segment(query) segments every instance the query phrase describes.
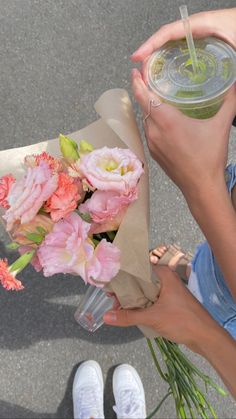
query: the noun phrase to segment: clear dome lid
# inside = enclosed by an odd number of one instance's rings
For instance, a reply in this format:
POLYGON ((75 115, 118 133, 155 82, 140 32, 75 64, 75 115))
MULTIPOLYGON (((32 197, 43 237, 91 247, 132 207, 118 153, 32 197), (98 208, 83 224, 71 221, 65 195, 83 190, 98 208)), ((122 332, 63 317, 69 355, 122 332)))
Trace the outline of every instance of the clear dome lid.
POLYGON ((174 41, 169 42, 151 56, 149 60, 148 71, 148 78, 149 86, 161 97, 172 102, 187 104, 192 104, 215 98, 225 92, 236 80, 236 54, 232 47, 217 38, 210 37, 208 38, 194 40, 198 62, 198 72, 194 74, 187 46, 186 40, 174 41))

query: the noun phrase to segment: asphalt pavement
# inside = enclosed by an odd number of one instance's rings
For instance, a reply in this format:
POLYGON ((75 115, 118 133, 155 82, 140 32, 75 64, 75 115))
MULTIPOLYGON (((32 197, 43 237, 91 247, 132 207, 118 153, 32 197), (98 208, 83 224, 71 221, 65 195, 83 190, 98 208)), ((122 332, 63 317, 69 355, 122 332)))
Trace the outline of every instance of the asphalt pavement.
MULTIPOLYGON (((130 54, 162 24, 179 18, 178 7, 183 1, 167 0, 0 0, 0 149, 23 146, 45 139, 55 138, 60 132, 69 133, 77 130, 98 119, 92 105, 105 90, 118 87, 127 89, 131 96, 130 81, 130 72, 132 65, 129 59, 130 54)), ((136 328, 122 329, 104 327, 94 334, 87 333, 74 322, 73 315, 84 289, 78 278, 58 275, 48 280, 28 267, 24 274, 25 291, 14 294, 0 290, 1 297, 0 306, 1 317, 0 328, 0 419, 30 419, 72 419, 72 401, 71 392, 74 373, 80 362, 87 359, 95 359, 101 364, 106 382, 105 389, 106 419, 115 417, 112 407, 111 380, 114 367, 123 362, 132 364, 139 372, 145 387, 148 413, 154 408, 166 391, 166 387, 156 372, 144 338, 136 328)), ((151 200, 151 246, 159 242, 174 242, 192 251, 202 237, 180 193, 149 157, 151 200)), ((230 396, 224 399, 211 392, 210 399, 215 406, 220 418, 236 418, 236 405, 230 396)), ((200 0, 186 1, 190 14, 202 10, 236 6, 235 0, 208 1, 200 0)), ((162 418, 176 418, 173 402, 169 398, 155 417, 162 418)), ((220 380, 206 361, 196 355, 188 354, 204 372, 209 374, 220 384, 220 380)), ((13 257, 4 247, 5 233, 0 229, 0 257, 13 257)), ((230 161, 236 153, 236 130, 233 128, 230 149, 230 161)), ((141 130, 141 113, 134 102, 138 123, 141 130)))

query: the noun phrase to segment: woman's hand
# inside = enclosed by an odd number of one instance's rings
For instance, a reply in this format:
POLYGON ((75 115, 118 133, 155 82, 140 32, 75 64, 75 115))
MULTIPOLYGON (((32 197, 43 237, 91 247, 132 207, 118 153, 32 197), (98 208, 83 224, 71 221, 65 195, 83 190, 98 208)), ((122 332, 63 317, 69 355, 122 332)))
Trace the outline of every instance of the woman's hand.
POLYGON ((114 310, 105 314, 104 319, 105 323, 111 324, 117 326, 145 325, 150 327, 155 330, 157 334, 164 337, 169 340, 179 343, 184 344, 193 350, 198 351, 198 342, 201 338, 202 332, 205 324, 210 329, 218 328, 218 326, 208 313, 181 282, 177 274, 173 272, 167 267, 163 267, 155 266, 154 269, 161 284, 161 288, 160 295, 156 303, 149 308, 142 310, 114 310))
POLYGON ((232 394, 236 399, 236 382, 235 378, 236 374, 236 343, 232 337, 220 326, 215 321, 194 297, 190 293, 182 283, 176 274, 166 267, 161 267, 155 266, 155 270, 161 283, 160 295, 156 303, 148 309, 142 310, 128 310, 112 311, 105 314, 104 319, 105 323, 115 326, 121 326, 144 325, 151 327, 160 335, 171 341, 184 344, 194 351, 205 357, 217 371, 232 394))
MULTIPOLYGON (((232 47, 236 49, 236 8, 228 9, 197 13, 190 16, 190 23, 193 35, 196 38, 200 38, 208 36, 215 36, 220 38, 232 45, 232 47)), ((185 34, 182 21, 178 21, 164 25, 143 44, 137 49, 131 57, 132 61, 144 61, 147 57, 164 44, 169 41, 184 38, 185 34)))
POLYGON ((132 73, 132 85, 135 98, 141 107, 145 117, 151 109, 151 113, 144 123, 144 127, 149 149, 152 156, 182 191, 187 198, 189 194, 194 194, 199 193, 202 188, 207 190, 213 186, 217 182, 224 183, 224 169, 226 164, 228 147, 229 134, 236 107, 236 90, 235 86, 231 88, 224 101, 222 107, 214 117, 206 120, 200 120, 187 117, 174 107, 163 103, 157 107, 150 107, 150 100, 159 100, 154 92, 150 91, 143 81, 140 72, 135 68, 132 73))

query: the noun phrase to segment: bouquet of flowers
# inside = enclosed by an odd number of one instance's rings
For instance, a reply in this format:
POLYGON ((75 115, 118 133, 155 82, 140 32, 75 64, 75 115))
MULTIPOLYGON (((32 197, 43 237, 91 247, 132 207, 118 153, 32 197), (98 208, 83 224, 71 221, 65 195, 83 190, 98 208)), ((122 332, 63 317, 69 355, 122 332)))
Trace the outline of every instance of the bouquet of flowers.
MULTIPOLYGON (((148 241, 149 219, 148 172, 143 149, 128 95, 124 90, 116 89, 104 93, 94 106, 102 118, 68 137, 61 134, 58 139, 16 149, 5 150, 0 153, 0 201, 1 219, 11 239, 8 248, 19 250, 20 256, 10 267, 5 258, 0 258, 0 283, 8 290, 23 290, 23 284, 16 276, 30 263, 47 277, 57 273, 66 273, 77 275, 87 283, 114 292, 123 308, 145 308, 158 299, 159 283, 153 280, 149 262, 148 241)), ((174 398, 178 417, 187 418, 186 406, 192 418, 195 410, 202 418, 208 418, 208 412, 216 418, 215 412, 197 383, 195 377, 201 378, 205 384, 213 387, 223 395, 223 390, 219 388, 190 362, 176 344, 156 336, 154 330, 139 326, 148 339, 148 345, 160 376, 169 384, 169 391, 163 400, 172 394, 174 398), (154 338, 165 366, 165 371, 161 365, 151 339, 154 338)), ((157 409, 149 416, 153 416, 157 409)))
POLYGON ((56 158, 45 152, 38 154, 29 155, 24 158, 25 174, 17 181, 11 173, 0 178, 0 206, 6 210, 2 218, 6 223, 6 228, 13 240, 9 247, 19 250, 21 256, 9 267, 6 260, 0 260, 0 281, 3 287, 9 290, 22 290, 24 285, 15 277, 30 261, 37 271, 43 270, 43 274, 47 277, 57 273, 67 273, 77 275, 85 281, 98 287, 102 287, 118 274, 120 267, 120 250, 112 242, 130 204, 138 198, 138 183, 143 172, 143 164, 131 150, 127 149, 102 147, 94 150, 91 144, 83 140, 79 144, 64 135, 60 135, 59 139, 62 158, 56 158))

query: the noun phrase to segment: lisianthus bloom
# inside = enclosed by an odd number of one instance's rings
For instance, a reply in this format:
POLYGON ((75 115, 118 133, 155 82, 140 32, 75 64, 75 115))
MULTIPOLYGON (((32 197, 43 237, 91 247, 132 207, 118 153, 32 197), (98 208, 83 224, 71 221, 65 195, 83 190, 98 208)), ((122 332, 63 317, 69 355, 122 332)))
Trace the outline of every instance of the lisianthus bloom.
POLYGON ((11 173, 0 178, 0 206, 6 209, 10 208, 9 207, 9 204, 7 198, 11 187, 15 181, 15 179, 11 173))
POLYGON ((70 213, 77 207, 79 201, 84 195, 82 184, 79 178, 75 179, 71 177, 67 174, 62 172, 58 174, 58 185, 57 189, 50 197, 47 201, 44 207, 45 211, 50 213, 52 219, 55 223, 70 213))
POLYGON ((111 249, 116 247, 113 245, 109 246, 110 253, 106 256, 110 258, 109 261, 108 271, 105 271, 106 268, 104 264, 107 262, 104 256, 104 243, 101 247, 99 252, 98 244, 96 251, 93 243, 89 237, 90 224, 82 220, 80 216, 75 213, 72 213, 54 225, 52 232, 47 235, 44 241, 37 251, 39 261, 43 268, 44 275, 47 277, 57 273, 67 273, 79 275, 85 282, 91 282, 93 274, 97 281, 104 268, 105 282, 113 278, 108 275, 112 275, 119 270, 119 264, 117 261, 117 251, 112 254, 111 249), (114 260, 114 266, 112 262, 114 260))
POLYGON ((79 211, 82 213, 88 213, 90 216, 93 222, 91 229, 91 233, 99 233, 103 232, 116 230, 118 229, 127 209, 131 202, 135 201, 138 197, 137 186, 135 189, 131 190, 126 194, 122 195, 115 191, 95 191, 90 199, 86 200, 84 203, 79 206, 79 211))
POLYGON ((10 272, 10 270, 8 264, 7 259, 0 259, 0 282, 5 289, 10 290, 22 290, 24 287, 20 281, 16 279, 14 273, 10 272))
POLYGON ((95 250, 93 258, 90 264, 88 264, 87 271, 87 282, 91 284, 101 288, 108 282, 118 274, 120 267, 120 261, 121 253, 119 249, 111 243, 103 239, 98 245, 95 250))
POLYGON ((111 191, 116 191, 120 193, 127 193, 135 188, 143 172, 144 172, 142 163, 140 161, 131 150, 127 149, 113 148, 103 147, 82 156, 80 160, 80 171, 84 178, 86 178, 91 185, 98 190, 111 191))
POLYGON ((62 170, 62 164, 61 160, 50 155, 46 152, 42 152, 41 154, 29 155, 25 157, 24 162, 24 163, 27 167, 31 167, 31 168, 39 166, 40 162, 46 162, 51 170, 54 172, 58 172, 62 170))
POLYGON ((28 168, 25 176, 13 184, 8 195, 8 200, 10 207, 3 216, 7 223, 7 231, 10 231, 16 222, 20 222, 22 224, 29 223, 36 215, 45 202, 53 194, 57 187, 58 181, 58 174, 52 172, 46 162, 40 162, 38 167, 28 168))
POLYGON ((21 245, 32 245, 33 247, 37 247, 37 237, 38 239, 38 243, 44 239, 45 235, 49 233, 52 229, 54 224, 50 216, 41 214, 37 214, 29 223, 17 225, 12 233, 12 237, 15 242, 21 245), (34 239, 35 236, 35 241, 34 239))

